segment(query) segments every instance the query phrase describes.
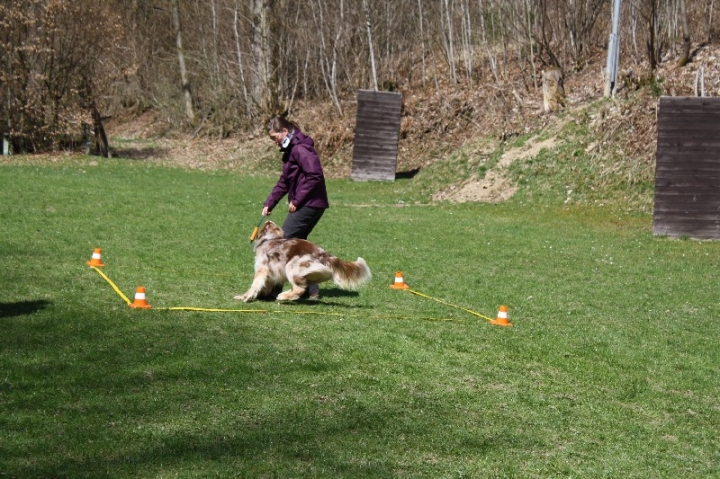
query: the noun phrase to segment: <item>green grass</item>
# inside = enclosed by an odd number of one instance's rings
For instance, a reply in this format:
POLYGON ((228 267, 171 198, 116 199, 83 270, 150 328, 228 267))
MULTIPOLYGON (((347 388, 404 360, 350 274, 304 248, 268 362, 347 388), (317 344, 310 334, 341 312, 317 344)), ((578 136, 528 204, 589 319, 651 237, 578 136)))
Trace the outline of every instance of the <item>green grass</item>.
POLYGON ((607 208, 548 206, 519 201, 502 205, 407 205, 424 200, 411 179, 389 183, 328 182, 333 205, 310 238, 345 260, 363 256, 374 272, 374 281, 356 294, 324 286, 321 302, 289 305, 268 303, 240 304, 231 298, 250 284, 253 256, 248 238, 274 179, 156 167, 118 159, 0 167, 0 478, 189 477, 715 477, 720 475, 720 403, 719 302, 716 285, 720 244, 652 237, 649 215, 621 215, 607 208), (269 308, 277 313, 217 313, 130 309, 103 279, 85 264, 95 247, 103 248, 104 271, 130 298, 136 286, 144 284, 153 307, 269 308), (514 328, 500 328, 457 308, 389 288, 397 269, 414 290, 493 318, 499 305, 508 304, 514 328))
MULTIPOLYGON (((510 168, 510 178, 519 188, 514 201, 545 204, 567 204, 606 207, 632 212, 652 213, 654 194, 655 167, 654 154, 651 161, 622 152, 623 145, 627 148, 628 138, 633 138, 633 133, 619 127, 612 137, 603 137, 604 132, 599 132, 591 126, 593 117, 602 116, 607 103, 603 101, 565 115, 567 122, 559 132, 553 134, 558 144, 557 148, 542 150, 536 155, 514 163, 510 168)), ((543 139, 548 132, 539 131, 537 141, 543 139)))

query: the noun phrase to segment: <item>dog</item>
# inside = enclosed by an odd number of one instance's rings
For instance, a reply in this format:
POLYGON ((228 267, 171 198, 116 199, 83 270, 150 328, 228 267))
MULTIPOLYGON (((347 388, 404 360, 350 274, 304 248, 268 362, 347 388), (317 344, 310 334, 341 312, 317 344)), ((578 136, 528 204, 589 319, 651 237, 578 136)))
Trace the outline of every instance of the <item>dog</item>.
POLYGON ((371 272, 364 259, 360 258, 353 262, 340 260, 313 243, 302 239, 285 239, 283 230, 272 221, 266 221, 256 236, 254 245, 255 255, 254 277, 251 287, 244 293, 233 297, 249 303, 260 297, 268 297, 274 288, 282 287, 287 280, 292 288, 281 293, 275 298, 279 301, 294 301, 300 299, 310 285, 321 283, 332 279, 336 285, 345 290, 354 290, 371 279, 371 272))

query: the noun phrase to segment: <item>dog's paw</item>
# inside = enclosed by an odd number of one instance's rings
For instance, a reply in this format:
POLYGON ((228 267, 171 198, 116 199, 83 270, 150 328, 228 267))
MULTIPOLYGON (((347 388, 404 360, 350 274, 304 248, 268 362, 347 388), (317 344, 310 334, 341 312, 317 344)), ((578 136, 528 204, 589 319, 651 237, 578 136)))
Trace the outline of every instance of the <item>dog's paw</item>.
POLYGON ((254 298, 250 295, 248 293, 244 293, 239 295, 234 296, 234 299, 246 302, 251 302, 254 298))
POLYGON ((276 300, 279 301, 294 301, 299 299, 301 295, 292 290, 289 290, 284 292, 283 292, 277 296, 276 300))

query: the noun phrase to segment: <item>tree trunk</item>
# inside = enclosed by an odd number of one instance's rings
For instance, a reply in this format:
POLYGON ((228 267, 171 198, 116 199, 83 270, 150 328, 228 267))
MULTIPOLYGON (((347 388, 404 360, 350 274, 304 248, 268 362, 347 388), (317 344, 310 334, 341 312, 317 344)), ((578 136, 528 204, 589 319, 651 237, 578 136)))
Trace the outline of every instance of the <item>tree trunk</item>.
POLYGON ((366 21, 366 27, 368 39, 368 43, 371 65, 374 89, 376 91, 378 91, 377 71, 376 68, 371 28, 370 12, 367 0, 363 0, 363 7, 365 15, 366 21))
POLYGON ((111 158, 111 154, 107 137, 102 121, 102 118, 95 102, 92 100, 91 107, 91 114, 93 121, 94 140, 95 152, 100 156, 111 158))
POLYGON ((473 45, 472 22, 470 14, 470 8, 468 0, 462 0, 460 3, 462 23, 461 21, 463 51, 463 56, 465 60, 466 74, 468 78, 472 78, 474 71, 474 52, 473 45))
POLYGON ((707 36, 707 43, 711 43, 712 41, 712 30, 713 14, 714 0, 711 0, 709 7, 708 19, 707 36))
POLYGON ((496 83, 500 85, 500 83, 497 71, 497 61, 496 57, 491 50, 490 45, 488 41, 487 34, 487 29, 486 25, 485 20, 486 11, 483 2, 483 0, 479 0, 480 22, 481 30, 482 42, 485 47, 487 55, 489 66, 496 83))
POLYGON ((185 98, 186 114, 188 118, 192 123, 195 119, 191 90, 186 67, 182 42, 182 33, 180 19, 179 0, 174 0, 172 6, 172 14, 176 38, 176 42, 183 93, 185 98))
POLYGON ((682 29, 683 39, 682 53, 678 61, 678 66, 681 67, 685 66, 689 61, 691 44, 690 39, 690 34, 688 24, 686 1, 684 0, 679 0, 680 10, 679 14, 681 16, 680 20, 682 29))
POLYGON ((658 17, 657 4, 656 0, 649 0, 648 25, 648 38, 646 46, 647 46, 648 59, 651 71, 654 73, 658 66, 657 44, 659 40, 657 37, 657 30, 658 17))
POLYGON ((453 22, 450 13, 450 5, 448 0, 441 0, 441 19, 443 14, 442 10, 444 6, 445 19, 447 30, 447 54, 451 77, 453 84, 457 84, 457 75, 455 62, 454 41, 453 22))
POLYGON ((246 114, 250 117, 252 114, 252 110, 250 104, 246 80, 245 77, 243 65, 242 52, 240 44, 240 37, 238 27, 238 9, 237 0, 235 1, 234 15, 233 28, 235 39, 235 44, 238 68, 243 95, 243 99, 245 104, 246 114))
POLYGON ((421 50, 422 66, 422 83, 424 89, 426 82, 426 70, 425 47, 425 36, 423 26, 423 15, 422 0, 418 0, 419 22, 419 29, 421 50))
POLYGON ((277 103, 272 97, 273 95, 270 89, 270 82, 272 55, 270 40, 271 36, 270 15, 272 14, 273 0, 252 0, 252 10, 251 15, 252 33, 251 40, 252 44, 253 62, 251 89, 251 96, 256 108, 269 113, 277 103))

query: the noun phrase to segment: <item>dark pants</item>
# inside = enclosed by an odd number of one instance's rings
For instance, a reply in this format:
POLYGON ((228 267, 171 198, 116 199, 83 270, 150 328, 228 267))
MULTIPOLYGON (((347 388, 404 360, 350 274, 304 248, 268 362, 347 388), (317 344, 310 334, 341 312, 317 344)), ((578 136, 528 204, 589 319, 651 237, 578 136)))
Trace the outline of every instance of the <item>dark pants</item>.
POLYGON ((289 239, 294 238, 307 239, 307 238, 324 213, 325 209, 304 206, 298 209, 293 213, 288 214, 282 226, 285 238, 289 239))

